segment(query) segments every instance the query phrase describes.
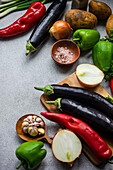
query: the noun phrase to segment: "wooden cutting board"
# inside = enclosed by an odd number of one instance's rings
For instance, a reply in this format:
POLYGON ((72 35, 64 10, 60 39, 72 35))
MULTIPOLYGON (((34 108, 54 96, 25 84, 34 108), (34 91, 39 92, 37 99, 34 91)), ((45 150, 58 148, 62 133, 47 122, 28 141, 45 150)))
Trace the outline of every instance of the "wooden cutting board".
MULTIPOLYGON (((58 83, 59 85, 68 84, 69 86, 82 87, 83 89, 83 86, 81 86, 77 79, 76 74, 75 72, 69 76, 59 83, 58 83)), ((90 149, 85 142, 82 141, 83 145, 83 150, 84 152, 87 156, 93 163, 94 164, 98 166, 99 165, 103 163, 103 162, 98 161, 93 153, 90 149)), ((49 97, 45 94, 43 94, 40 99, 41 99, 42 104, 43 104, 48 111, 53 112, 60 112, 56 107, 55 105, 51 104, 47 104, 45 101, 49 100, 49 97)), ((105 97, 109 96, 108 95, 110 96, 107 92, 103 87, 99 85, 100 86, 98 86, 94 88, 88 89, 88 90, 99 93, 100 94, 105 97)), ((112 152, 113 153, 113 140, 110 136, 110 140, 108 136, 105 136, 103 132, 99 132, 100 136, 106 141, 110 148, 111 148, 112 152)), ((113 155, 112 153, 112 157, 113 155)))

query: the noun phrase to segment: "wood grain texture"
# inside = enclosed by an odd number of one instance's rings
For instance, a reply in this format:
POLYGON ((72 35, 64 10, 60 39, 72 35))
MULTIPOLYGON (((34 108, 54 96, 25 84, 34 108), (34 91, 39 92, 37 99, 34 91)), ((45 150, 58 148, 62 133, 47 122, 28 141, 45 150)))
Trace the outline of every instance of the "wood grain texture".
MULTIPOLYGON (((58 83, 59 85, 68 84, 70 86, 85 88, 78 82, 75 71, 74 73, 69 76, 59 83, 58 83)), ((103 163, 103 162, 98 161, 93 153, 90 149, 85 142, 82 141, 83 145, 83 150, 84 152, 87 156, 92 162, 94 164, 97 166, 103 163)), ((50 100, 50 98, 45 94, 43 94, 40 99, 42 103, 48 111, 53 112, 60 112, 56 107, 56 106, 52 104, 48 104, 44 101, 50 100)), ((90 88, 86 88, 87 90, 95 92, 105 97, 107 97, 109 95, 111 97, 107 91, 100 85, 99 85, 96 87, 88 89, 90 88)), ((110 136, 110 139, 109 137, 104 135, 104 129, 103 132, 98 132, 101 137, 105 140, 110 148, 111 148, 111 149, 113 153, 113 138, 112 140, 110 136)), ((113 154, 112 155, 113 157, 113 154)))

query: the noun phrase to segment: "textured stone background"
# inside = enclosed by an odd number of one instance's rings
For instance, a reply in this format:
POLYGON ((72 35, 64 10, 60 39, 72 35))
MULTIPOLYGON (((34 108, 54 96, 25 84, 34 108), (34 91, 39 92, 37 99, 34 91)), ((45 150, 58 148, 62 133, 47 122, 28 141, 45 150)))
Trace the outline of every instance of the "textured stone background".
MULTIPOLYGON (((34 90, 34 86, 44 86, 48 84, 55 83, 59 82, 74 72, 77 65, 84 62, 88 63, 92 63, 92 59, 91 52, 84 54, 82 53, 78 61, 74 64, 68 67, 59 66, 53 61, 50 54, 51 46, 55 42, 53 38, 50 38, 43 46, 38 53, 31 57, 25 55, 26 49, 26 42, 31 34, 33 28, 31 30, 22 35, 13 38, 7 39, 0 39, 0 130, 1 128, 0 137, 0 170, 15 170, 17 165, 19 162, 15 155, 15 151, 18 146, 24 141, 17 136, 15 127, 18 119, 23 115, 27 113, 34 113, 38 114, 42 111, 46 111, 40 102, 40 95, 43 93, 34 90)), ((71 169, 68 165, 60 162, 55 159, 52 154, 51 148, 49 144, 45 143, 45 147, 47 150, 47 155, 38 169, 43 170, 58 170, 56 169, 65 170, 73 169, 80 170, 96 170, 100 169, 107 170, 113 170, 113 165, 108 164, 104 167, 100 168, 95 167, 82 152, 80 159, 77 159, 71 169)), ((12 23, 26 12, 24 11, 19 11, 8 15, 0 20, 0 28, 5 27, 12 23)), ((45 120, 47 125, 48 135, 53 136, 59 128, 58 124, 45 120)), ((105 27, 105 23, 99 22, 96 29, 101 33, 102 37, 106 35, 105 27)), ((108 82, 103 81, 102 85, 110 94, 109 84, 108 82)), ((113 1, 111 0, 107 1, 103 0, 103 2, 107 2, 113 9, 113 1)), ((71 7, 71 2, 68 2, 65 12, 71 7)), ((50 4, 49 4, 46 5, 47 9, 50 4)), ((23 170, 22 166, 19 170, 23 170)))

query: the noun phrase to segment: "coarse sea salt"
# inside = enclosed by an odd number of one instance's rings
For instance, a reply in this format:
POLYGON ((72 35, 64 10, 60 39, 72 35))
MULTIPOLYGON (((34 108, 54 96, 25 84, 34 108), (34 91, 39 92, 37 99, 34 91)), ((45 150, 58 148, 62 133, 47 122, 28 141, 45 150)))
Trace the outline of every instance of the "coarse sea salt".
POLYGON ((61 63, 68 63, 72 62, 72 61, 74 57, 73 52, 66 47, 58 47, 57 50, 54 55, 55 59, 61 63))

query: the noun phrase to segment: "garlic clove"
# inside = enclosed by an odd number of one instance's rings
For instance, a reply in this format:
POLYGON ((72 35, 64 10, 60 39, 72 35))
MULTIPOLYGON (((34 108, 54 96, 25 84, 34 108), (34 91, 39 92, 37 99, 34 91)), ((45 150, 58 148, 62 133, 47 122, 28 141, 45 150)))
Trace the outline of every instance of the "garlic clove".
POLYGON ((45 133, 45 130, 42 128, 38 128, 38 132, 42 135, 46 134, 45 133))
POLYGON ((32 116, 32 117, 35 121, 37 118, 37 116, 32 116))
POLYGON ((37 117, 36 122, 38 122, 38 123, 42 121, 43 120, 39 117, 37 117))
POLYGON ((22 128, 28 126, 29 124, 29 123, 25 121, 25 122, 22 123, 22 128))
POLYGON ((29 127, 34 126, 34 123, 30 123, 29 126, 29 127))
POLYGON ((34 126, 33 127, 29 127, 28 130, 29 135, 33 136, 37 136, 38 134, 38 128, 34 126))
POLYGON ((39 123, 35 122, 34 121, 34 126, 35 126, 39 127, 39 123))
POLYGON ((29 116, 27 117, 28 121, 32 121, 32 116, 29 116))
POLYGON ((23 127, 23 129, 22 129, 24 133, 26 133, 27 135, 28 131, 28 127, 23 127))
POLYGON ((44 126, 44 122, 42 120, 39 124, 39 125, 42 129, 44 126))
POLYGON ((35 122, 36 122, 37 116, 32 116, 32 121, 35 122))
POLYGON ((23 121, 24 122, 28 122, 29 121, 26 117, 23 121))

